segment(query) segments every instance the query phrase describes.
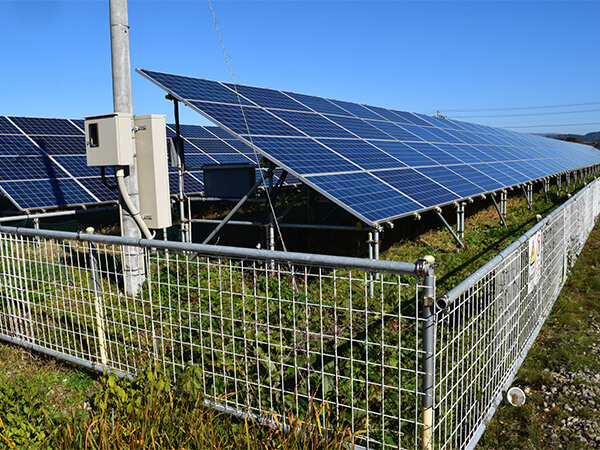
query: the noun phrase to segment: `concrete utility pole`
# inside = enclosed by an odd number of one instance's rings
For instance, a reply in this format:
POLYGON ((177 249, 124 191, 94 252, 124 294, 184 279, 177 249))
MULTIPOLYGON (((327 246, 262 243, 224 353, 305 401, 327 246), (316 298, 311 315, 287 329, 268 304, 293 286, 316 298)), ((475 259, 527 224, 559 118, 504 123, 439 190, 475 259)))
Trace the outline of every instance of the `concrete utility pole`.
MULTIPOLYGON (((109 0, 112 66, 113 98, 114 112, 133 113, 129 40, 129 28, 128 23, 127 0, 109 0)), ((126 293, 135 295, 143 282, 145 276, 143 255, 140 248, 134 247, 124 247, 123 264, 125 288, 126 293)), ((133 165, 126 168, 125 185, 134 206, 139 209, 139 194, 137 176, 137 167, 135 155, 135 143, 133 131, 132 136, 134 147, 134 160, 133 165)), ((136 238, 141 238, 140 229, 128 211, 121 206, 121 222, 122 236, 136 238)))

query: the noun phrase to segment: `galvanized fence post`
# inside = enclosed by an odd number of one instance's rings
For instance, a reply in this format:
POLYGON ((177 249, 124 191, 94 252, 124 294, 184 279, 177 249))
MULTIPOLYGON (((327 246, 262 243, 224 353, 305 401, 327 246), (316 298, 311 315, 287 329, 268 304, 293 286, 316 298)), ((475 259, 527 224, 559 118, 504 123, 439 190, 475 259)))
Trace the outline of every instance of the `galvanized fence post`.
POLYGON ((435 380, 434 376, 435 366, 435 332, 436 328, 434 307, 435 309, 435 272, 434 274, 435 262, 433 256, 428 255, 417 262, 417 273, 423 276, 422 307, 422 344, 423 348, 422 365, 422 419, 423 423, 422 436, 422 450, 429 450, 433 449, 434 408, 434 386, 435 380))
MULTIPOLYGON (((104 307, 101 295, 100 274, 98 256, 95 242, 88 242, 89 250, 89 260, 93 292, 96 323, 96 327, 101 364, 107 365, 108 361, 106 352, 105 335, 104 307)), ((94 234, 94 228, 90 227, 85 230, 90 234, 94 234)))

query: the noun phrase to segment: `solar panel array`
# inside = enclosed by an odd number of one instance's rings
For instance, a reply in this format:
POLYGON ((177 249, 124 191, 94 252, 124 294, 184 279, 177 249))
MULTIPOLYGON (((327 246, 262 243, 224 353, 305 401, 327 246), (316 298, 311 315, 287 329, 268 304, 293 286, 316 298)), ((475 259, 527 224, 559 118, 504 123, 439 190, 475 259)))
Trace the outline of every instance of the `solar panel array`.
MULTIPOLYGON (((87 167, 83 120, 0 116, 0 191, 20 210, 48 209, 58 207, 101 204, 115 201, 119 198, 117 192, 106 187, 102 182, 99 167, 87 167)), ((250 148, 215 126, 207 127, 192 125, 181 125, 180 131, 183 138, 187 164, 199 167, 206 164, 216 164, 233 163, 238 164, 254 162, 256 157, 250 148)), ((185 194, 191 195, 203 192, 202 171, 197 170, 184 173, 185 194)), ((170 168, 170 190, 173 195, 178 192, 177 168, 170 168)), ((175 125, 168 124, 167 135, 174 136, 175 125)), ((115 184, 111 176, 110 183, 115 184)))
POLYGON ((0 116, 0 190, 21 210, 104 203, 115 200, 115 194, 102 184, 98 168, 90 168, 86 165, 85 142, 82 120, 75 120, 51 118, 15 117, 0 116))
POLYGON ((266 157, 367 223, 375 224, 441 205, 560 173, 600 163, 600 152, 591 147, 464 122, 284 91, 253 87, 138 69, 138 72, 221 127, 250 144, 266 157))

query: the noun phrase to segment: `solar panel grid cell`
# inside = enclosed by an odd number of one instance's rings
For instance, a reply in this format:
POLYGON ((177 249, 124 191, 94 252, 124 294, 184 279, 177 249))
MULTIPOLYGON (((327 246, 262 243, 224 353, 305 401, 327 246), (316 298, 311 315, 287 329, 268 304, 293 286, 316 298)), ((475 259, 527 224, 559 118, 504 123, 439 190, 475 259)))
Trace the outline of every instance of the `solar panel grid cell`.
POLYGON ((352 161, 363 169, 370 170, 370 169, 391 168, 401 166, 406 166, 404 163, 377 148, 366 141, 360 140, 321 139, 319 142, 344 157, 352 161))
POLYGON ((340 117, 331 115, 327 118, 354 134, 356 136, 367 139, 383 139, 392 140, 391 136, 383 132, 366 121, 358 118, 350 117, 340 117))
POLYGON ((398 216, 422 208, 422 206, 385 183, 380 179, 364 172, 346 174, 339 174, 307 177, 308 181, 323 191, 331 193, 333 200, 349 206, 354 212, 369 221, 374 220, 381 215, 392 216, 398 216))
MULTIPOLYGON (((275 90, 258 88, 247 86, 237 85, 237 92, 242 95, 247 99, 260 106, 266 108, 272 108, 297 111, 309 111, 309 109, 297 101, 281 92, 275 90)), ((230 89, 235 90, 235 86, 229 83, 225 83, 230 89)))
POLYGON ((11 119, 25 134, 32 135, 73 135, 77 136, 82 134, 82 130, 77 127, 67 119, 47 118, 21 117, 15 117, 11 119))
POLYGON ((405 194, 415 201, 427 208, 453 201, 461 198, 457 194, 442 186, 424 175, 413 169, 398 169, 394 170, 380 171, 375 173, 376 176, 387 183, 405 194))
MULTIPOLYGON (((428 167, 418 169, 418 172, 428 177, 443 186, 451 187, 452 192, 456 193, 460 197, 468 197, 476 195, 482 192, 482 187, 477 185, 446 167, 440 166, 428 167)), ((452 166, 455 167, 463 167, 461 166, 452 166)))

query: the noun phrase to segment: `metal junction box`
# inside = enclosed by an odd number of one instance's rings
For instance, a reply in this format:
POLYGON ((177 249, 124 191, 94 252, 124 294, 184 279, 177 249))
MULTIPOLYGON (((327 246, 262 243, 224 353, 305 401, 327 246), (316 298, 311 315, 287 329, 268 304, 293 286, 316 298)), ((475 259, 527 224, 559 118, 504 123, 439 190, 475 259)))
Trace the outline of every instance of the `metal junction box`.
POLYGON ((256 166, 251 164, 222 164, 218 165, 203 165, 204 192, 206 197, 233 198, 240 198, 247 194, 256 182, 256 177, 255 172, 256 166))
POLYGON ((139 188, 140 212, 143 219, 149 227, 154 229, 170 227, 172 223, 168 172, 165 115, 152 115, 135 116, 134 123, 137 129, 135 136, 138 184, 139 188))
POLYGON ((87 166, 112 166, 116 165, 127 166, 132 165, 134 152, 132 129, 132 114, 126 113, 113 113, 105 115, 86 117, 84 122, 87 162, 87 166))

